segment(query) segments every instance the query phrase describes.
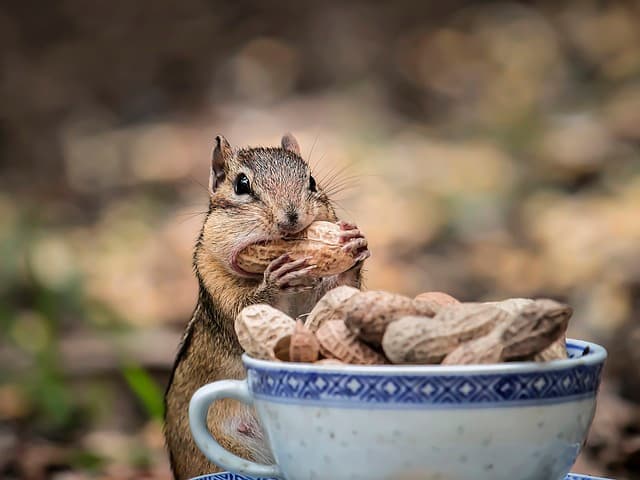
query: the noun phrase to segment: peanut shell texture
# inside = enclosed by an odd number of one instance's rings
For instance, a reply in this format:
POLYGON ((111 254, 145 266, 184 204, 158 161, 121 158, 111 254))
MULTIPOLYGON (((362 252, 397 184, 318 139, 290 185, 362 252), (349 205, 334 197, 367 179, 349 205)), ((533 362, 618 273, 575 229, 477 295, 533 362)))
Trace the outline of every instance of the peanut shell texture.
POLYGON ((435 317, 406 316, 389 324, 383 336, 382 347, 387 357, 391 362, 399 364, 435 364, 439 363, 462 343, 487 335, 497 324, 506 320, 508 314, 498 308, 488 305, 469 303, 448 305, 442 308, 435 317))
POLYGON ((456 304, 460 303, 460 301, 450 295, 443 292, 435 291, 430 291, 428 292, 424 292, 418 295, 414 299, 415 301, 428 303, 433 310, 435 314, 443 307, 447 305, 456 304))
POLYGON ((306 328, 301 320, 297 320, 294 330, 290 337, 288 359, 292 362, 302 362, 313 363, 319 358, 319 344, 313 332, 306 328))
POLYGON ((306 318, 305 325, 310 331, 315 332, 324 322, 332 320, 344 320, 346 316, 345 308, 349 299, 361 293, 358 289, 348 286, 339 286, 327 292, 316 304, 306 318))
POLYGON ((524 358, 541 353, 554 343, 564 338, 568 326, 568 322, 573 312, 572 308, 565 304, 549 299, 538 299, 522 308, 514 319, 507 325, 502 334, 502 340, 504 347, 503 358, 507 360, 524 358))
POLYGON ((534 361, 543 362, 555 360, 568 359, 568 353, 566 347, 566 336, 562 335, 561 337, 550 345, 544 350, 534 355, 533 359, 534 361))
POLYGON ((237 316, 234 325, 238 340, 244 351, 249 355, 258 359, 273 360, 277 359, 274 350, 279 341, 293 333, 295 326, 295 321, 283 312, 266 304, 255 304, 244 308, 237 316))
POLYGON ((402 317, 413 315, 433 316, 435 313, 429 304, 398 294, 382 291, 368 291, 352 296, 344 307, 346 327, 362 340, 376 346, 380 346, 387 326, 392 322, 402 317))
POLYGON ((336 359, 344 363, 369 365, 386 363, 385 357, 360 340, 345 326, 344 322, 337 320, 334 320, 323 323, 316 333, 316 337, 320 346, 320 350, 324 357, 336 359))
POLYGON ((525 307, 534 303, 534 299, 522 298, 511 298, 500 301, 490 302, 484 302, 487 304, 492 305, 501 309, 509 313, 514 315, 516 314, 525 307))

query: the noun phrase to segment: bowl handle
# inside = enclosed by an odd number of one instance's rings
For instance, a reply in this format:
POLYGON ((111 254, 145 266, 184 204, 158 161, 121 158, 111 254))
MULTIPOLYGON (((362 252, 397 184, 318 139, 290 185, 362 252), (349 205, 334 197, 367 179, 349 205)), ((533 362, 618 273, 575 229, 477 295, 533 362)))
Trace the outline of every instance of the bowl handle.
POLYGON ((189 421, 192 434, 195 442, 198 447, 210 461, 223 468, 236 473, 260 477, 272 477, 283 478, 278 465, 269 465, 256 463, 242 458, 228 451, 215 440, 209 431, 207 425, 207 416, 210 405, 216 400, 227 398, 238 400, 248 405, 252 405, 253 401, 247 385, 246 380, 224 380, 211 383, 200 388, 192 396, 189 407, 189 421))

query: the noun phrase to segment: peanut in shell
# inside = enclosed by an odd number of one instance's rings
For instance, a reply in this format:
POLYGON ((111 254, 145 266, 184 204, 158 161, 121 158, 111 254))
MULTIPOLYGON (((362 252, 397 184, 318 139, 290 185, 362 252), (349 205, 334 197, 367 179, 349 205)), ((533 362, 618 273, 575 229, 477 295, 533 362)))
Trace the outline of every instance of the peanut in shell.
POLYGON ((244 308, 237 316, 234 325, 238 340, 244 351, 249 355, 257 359, 276 360, 275 348, 279 341, 293 333, 295 325, 295 321, 283 312, 266 304, 255 304, 244 308))
POLYGON ((306 328, 301 320, 297 320, 293 333, 292 332, 290 339, 288 353, 288 359, 292 362, 304 362, 311 363, 316 361, 319 356, 319 344, 313 332, 312 332, 306 328))
POLYGON ((534 303, 534 299, 522 298, 511 298, 506 300, 491 302, 485 302, 486 304, 495 306, 509 313, 509 314, 516 315, 521 310, 525 307, 534 303))
POLYGON ((316 337, 320 346, 320 350, 324 357, 336 359, 344 363, 369 365, 386 363, 384 356, 374 350, 369 346, 358 339, 356 335, 349 330, 341 320, 332 320, 322 324, 316 333, 316 337))
POLYGON ((424 302, 430 305, 431 309, 436 313, 443 307, 447 305, 455 304, 459 304, 461 302, 450 295, 443 292, 435 291, 429 291, 417 295, 414 299, 414 301, 424 302))
POLYGON ((349 330, 362 340, 376 346, 380 346, 386 329, 390 323, 405 316, 431 316, 436 315, 430 304, 401 295, 382 291, 369 291, 355 295, 349 299, 344 307, 345 317, 344 321, 349 330))
POLYGON ((568 355, 566 347, 566 338, 563 334, 559 339, 555 341, 544 350, 534 355, 533 358, 534 361, 543 362, 555 360, 567 359, 568 355))
POLYGON ((519 311, 518 315, 508 324, 502 335, 504 346, 503 358, 507 360, 524 358, 539 353, 564 336, 568 326, 568 322, 573 312, 571 306, 549 299, 538 299, 519 311))
POLYGON ((402 318, 389 324, 383 337, 382 347, 387 357, 391 362, 399 364, 436 364, 441 362, 443 358, 457 348, 461 344, 490 333, 497 324, 505 321, 508 317, 507 313, 493 306, 473 303, 451 304, 442 308, 434 318, 411 316, 402 318))
POLYGON ((312 332, 316 332, 324 322, 332 320, 340 320, 344 321, 346 314, 345 310, 348 300, 352 297, 361 293, 358 289, 348 286, 340 286, 328 291, 317 303, 313 308, 306 319, 305 326, 312 332))
POLYGON ((292 361, 290 357, 290 347, 291 343, 292 335, 287 333, 278 339, 275 344, 273 348, 273 357, 278 360, 286 362, 292 361))
MULTIPOLYGON (((564 344, 564 336, 571 313, 570 307, 551 300, 542 299, 533 301, 522 308, 518 314, 510 316, 504 321, 498 323, 489 334, 464 343, 459 346, 445 357, 442 363, 446 365, 459 364, 474 364, 493 363, 534 358, 560 341, 564 344)), ((555 349, 552 354, 557 355, 555 349)), ((547 361, 543 358, 538 361, 547 361)))
POLYGON ((501 334, 499 330, 494 330, 487 335, 482 336, 461 344, 447 355, 442 361, 442 365, 458 365, 481 364, 491 364, 501 362, 504 348, 500 338, 501 334))
POLYGON ((343 245, 340 240, 341 229, 339 225, 324 221, 317 221, 310 224, 306 229, 295 236, 285 239, 280 239, 249 245, 239 253, 236 259, 237 265, 246 272, 253 273, 263 273, 271 262, 287 252, 293 260, 310 257, 309 264, 317 266, 309 275, 320 277, 335 275, 344 272, 355 265, 355 257, 350 253, 343 250, 343 245))

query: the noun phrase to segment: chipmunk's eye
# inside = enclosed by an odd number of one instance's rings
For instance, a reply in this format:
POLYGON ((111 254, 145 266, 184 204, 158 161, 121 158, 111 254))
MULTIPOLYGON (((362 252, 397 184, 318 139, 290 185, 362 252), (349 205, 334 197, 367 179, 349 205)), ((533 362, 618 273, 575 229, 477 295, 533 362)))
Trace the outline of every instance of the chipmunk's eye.
POLYGON ((244 173, 240 173, 236 178, 234 185, 234 190, 237 195, 252 194, 249 180, 244 173))
POLYGON ((316 192, 317 190, 316 182, 313 176, 310 176, 309 188, 311 192, 316 192))

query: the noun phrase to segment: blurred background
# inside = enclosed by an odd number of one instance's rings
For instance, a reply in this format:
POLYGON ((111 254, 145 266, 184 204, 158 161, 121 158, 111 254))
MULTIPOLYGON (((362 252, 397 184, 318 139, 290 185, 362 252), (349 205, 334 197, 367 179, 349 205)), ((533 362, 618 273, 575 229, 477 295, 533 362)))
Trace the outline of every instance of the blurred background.
POLYGON ((0 479, 170 479, 161 430, 162 396, 180 336, 195 303, 197 285, 191 270, 191 253, 207 204, 208 163, 214 136, 222 132, 233 145, 277 145, 284 131, 293 131, 321 183, 331 183, 341 190, 335 197, 343 217, 357 222, 370 241, 367 286, 408 294, 441 289, 463 300, 492 300, 518 296, 546 296, 569 302, 575 309, 569 335, 603 343, 610 353, 596 419, 575 471, 627 479, 640 478, 640 228, 640 1, 418 2, 215 2, 196 0, 142 2, 61 0, 56 2, 1 1, 0 14, 0 479))

